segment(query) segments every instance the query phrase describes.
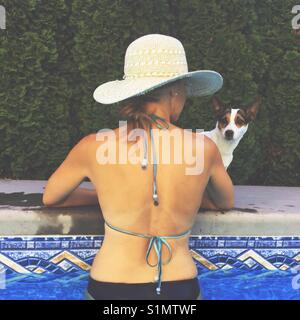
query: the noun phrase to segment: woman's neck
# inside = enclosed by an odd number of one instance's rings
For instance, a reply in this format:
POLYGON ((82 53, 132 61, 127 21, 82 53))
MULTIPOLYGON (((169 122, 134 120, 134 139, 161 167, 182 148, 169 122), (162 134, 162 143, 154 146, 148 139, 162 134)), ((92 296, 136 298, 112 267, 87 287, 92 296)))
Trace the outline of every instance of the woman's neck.
POLYGON ((171 116, 170 113, 167 108, 161 107, 159 104, 159 106, 156 104, 149 104, 145 109, 148 114, 153 114, 159 117, 163 118, 168 122, 172 121, 171 120, 171 116))

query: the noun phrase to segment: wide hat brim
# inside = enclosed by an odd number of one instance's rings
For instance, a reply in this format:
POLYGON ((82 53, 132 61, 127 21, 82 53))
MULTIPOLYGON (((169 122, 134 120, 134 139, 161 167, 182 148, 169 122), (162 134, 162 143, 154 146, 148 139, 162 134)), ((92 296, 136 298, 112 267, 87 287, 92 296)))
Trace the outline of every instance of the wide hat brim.
POLYGON ((154 89, 174 81, 185 78, 187 81, 187 97, 198 96, 204 96, 211 95, 220 90, 223 84, 223 78, 218 72, 210 70, 198 70, 171 77, 148 77, 118 80, 110 81, 100 85, 95 90, 93 96, 96 101, 103 104, 113 104, 132 97, 144 94, 154 89))

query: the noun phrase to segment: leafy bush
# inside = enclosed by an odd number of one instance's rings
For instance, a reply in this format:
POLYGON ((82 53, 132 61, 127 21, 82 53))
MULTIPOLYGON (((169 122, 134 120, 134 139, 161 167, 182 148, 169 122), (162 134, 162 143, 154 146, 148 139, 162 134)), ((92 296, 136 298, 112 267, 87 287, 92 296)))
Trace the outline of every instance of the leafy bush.
MULTIPOLYGON (((130 42, 143 35, 151 33, 167 34, 178 38, 184 45, 190 70, 212 69, 220 72, 224 78, 224 86, 218 94, 222 100, 234 107, 245 105, 259 95, 264 99, 257 121, 250 125, 247 133, 236 150, 229 171, 235 184, 270 185, 299 185, 300 147, 299 137, 300 119, 300 62, 299 38, 292 31, 291 25, 293 1, 226 0, 154 1, 113 0, 54 0, 50 1, 34 0, 7 0, 3 3, 7 12, 7 30, 0 30, 0 142, 0 177, 46 179, 58 166, 71 148, 82 136, 105 127, 117 126, 119 117, 116 105, 100 105, 93 100, 92 94, 97 85, 110 80, 122 79, 125 51, 130 42)), ((189 128, 202 128, 208 131, 215 126, 209 97, 199 98, 189 98, 178 125, 189 128)))

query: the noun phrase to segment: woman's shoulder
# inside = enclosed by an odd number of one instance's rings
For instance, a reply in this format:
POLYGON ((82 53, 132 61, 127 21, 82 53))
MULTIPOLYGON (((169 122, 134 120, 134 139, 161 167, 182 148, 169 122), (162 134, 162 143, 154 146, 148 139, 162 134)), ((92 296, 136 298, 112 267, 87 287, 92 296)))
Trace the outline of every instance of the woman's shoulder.
POLYGON ((87 145, 93 144, 95 142, 99 141, 103 141, 103 139, 112 135, 114 136, 116 135, 116 131, 112 129, 102 129, 104 130, 99 130, 99 131, 95 133, 91 133, 83 137, 79 142, 79 143, 87 145))
POLYGON ((204 153, 204 156, 206 163, 211 163, 215 157, 218 152, 218 148, 214 141, 205 135, 201 132, 194 132, 192 133, 193 139, 193 146, 195 150, 196 154, 200 154, 204 153))
POLYGON ((95 140, 96 142, 96 135, 98 134, 94 133, 91 133, 87 135, 82 137, 78 142, 77 145, 80 146, 85 147, 94 142, 95 140))
POLYGON ((202 133, 204 145, 206 151, 210 153, 215 154, 215 153, 217 150, 217 146, 215 142, 210 138, 203 134, 202 133))

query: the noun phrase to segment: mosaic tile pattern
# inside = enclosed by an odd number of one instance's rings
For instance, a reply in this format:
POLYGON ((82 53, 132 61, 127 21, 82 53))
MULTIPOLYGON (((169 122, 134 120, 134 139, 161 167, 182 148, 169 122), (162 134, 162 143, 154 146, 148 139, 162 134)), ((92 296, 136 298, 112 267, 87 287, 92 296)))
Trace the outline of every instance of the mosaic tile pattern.
MULTIPOLYGON (((280 270, 284 271, 296 267, 300 267, 300 237, 223 237, 191 236, 189 242, 191 253, 196 263, 198 270, 201 272, 224 269, 261 270, 280 270)), ((23 237, 0 237, 0 268, 5 268, 7 274, 15 273, 26 274, 40 274, 47 273, 61 274, 75 272, 82 270, 88 272, 95 256, 101 245, 104 236, 51 236, 35 237, 25 236, 23 237)))

